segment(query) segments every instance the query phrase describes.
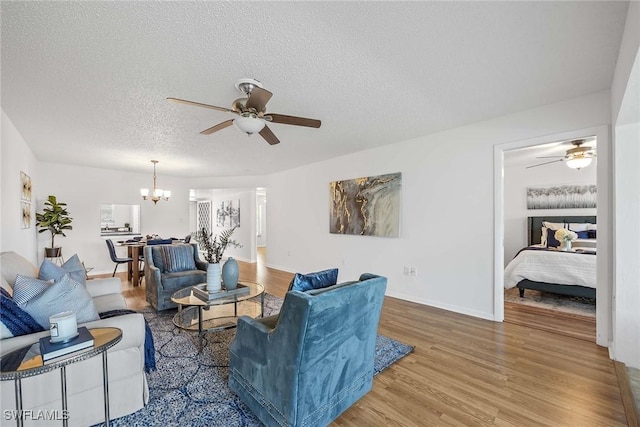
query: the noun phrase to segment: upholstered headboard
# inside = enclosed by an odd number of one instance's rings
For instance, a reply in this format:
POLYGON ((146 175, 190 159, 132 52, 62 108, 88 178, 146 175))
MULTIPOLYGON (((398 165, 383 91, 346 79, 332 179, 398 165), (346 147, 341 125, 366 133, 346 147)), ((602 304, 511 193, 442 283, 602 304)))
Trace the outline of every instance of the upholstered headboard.
POLYGON ((589 223, 596 224, 596 216, 542 216, 538 217, 527 217, 528 227, 528 246, 539 244, 541 243, 541 232, 542 222, 545 221, 557 223, 589 223))

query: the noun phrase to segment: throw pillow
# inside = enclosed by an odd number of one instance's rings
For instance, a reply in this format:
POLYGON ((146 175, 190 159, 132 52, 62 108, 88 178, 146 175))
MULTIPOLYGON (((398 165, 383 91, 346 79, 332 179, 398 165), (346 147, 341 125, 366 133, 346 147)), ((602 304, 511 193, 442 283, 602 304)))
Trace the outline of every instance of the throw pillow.
POLYGON ((338 269, 334 268, 312 273, 304 274, 296 273, 290 285, 289 290, 308 291, 314 289, 319 289, 334 285, 337 283, 338 269))
POLYGON ((39 332, 44 330, 31 316, 20 308, 12 299, 9 293, 2 287, 0 298, 0 339, 2 339, 39 332))
POLYGON ((170 273, 177 272, 196 270, 196 268, 193 251, 193 247, 190 245, 164 245, 160 247, 163 255, 163 262, 166 272, 170 273))
POLYGON ((547 232, 547 242, 546 246, 547 248, 552 247, 558 247, 562 244, 555 237, 555 233, 557 230, 548 229, 547 232))
MULTIPOLYGON (((62 278, 50 285, 42 292, 34 296, 27 301, 17 305, 31 315, 38 324, 44 328, 48 329, 49 325, 49 317, 57 313, 65 311, 74 311, 76 314, 78 324, 100 319, 93 301, 85 287, 65 274, 62 278)), ((18 282, 17 280, 15 292, 17 292, 18 282)))
POLYGON ((70 258, 60 267, 47 259, 41 265, 38 278, 44 280, 57 280, 67 274, 74 280, 83 285, 86 286, 86 272, 84 267, 76 253, 70 258))
POLYGON ((40 294, 53 284, 53 280, 44 280, 18 275, 17 274, 14 286, 13 301, 20 306, 36 296, 40 294))

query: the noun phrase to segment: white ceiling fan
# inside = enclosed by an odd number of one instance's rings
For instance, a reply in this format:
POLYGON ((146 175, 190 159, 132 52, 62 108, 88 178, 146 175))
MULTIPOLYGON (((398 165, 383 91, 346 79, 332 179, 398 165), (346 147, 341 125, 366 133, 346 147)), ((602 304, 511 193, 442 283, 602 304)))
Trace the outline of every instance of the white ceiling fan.
POLYGON ((596 157, 596 151, 594 148, 587 146, 583 146, 588 140, 592 142, 595 138, 588 138, 583 139, 578 139, 569 141, 574 147, 567 150, 565 156, 551 156, 535 157, 540 159, 547 158, 553 158, 557 159, 525 167, 528 168, 526 169, 564 161, 569 168, 576 169, 580 169, 589 166, 594 158, 596 157))

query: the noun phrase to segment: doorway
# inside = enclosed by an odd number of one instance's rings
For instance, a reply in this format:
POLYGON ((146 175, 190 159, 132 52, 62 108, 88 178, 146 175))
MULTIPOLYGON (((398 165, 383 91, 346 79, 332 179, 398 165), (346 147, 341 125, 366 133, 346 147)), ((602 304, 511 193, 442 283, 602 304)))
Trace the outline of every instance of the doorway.
MULTIPOLYGON (((579 130, 527 140, 498 145, 494 146, 494 213, 494 273, 495 277, 494 298, 494 316, 496 321, 505 321, 504 286, 505 249, 509 246, 505 232, 505 210, 507 193, 505 187, 505 155, 511 151, 580 138, 589 135, 596 135, 598 142, 597 186, 605 191, 599 191, 597 196, 598 216, 598 227, 608 231, 610 227, 610 217, 609 178, 609 163, 610 155, 608 126, 599 127, 579 130)), ((611 313, 611 279, 610 256, 611 236, 605 232, 603 236, 598 239, 597 282, 598 286, 596 292, 598 304, 596 308, 596 342, 600 345, 607 346, 610 337, 611 313)))

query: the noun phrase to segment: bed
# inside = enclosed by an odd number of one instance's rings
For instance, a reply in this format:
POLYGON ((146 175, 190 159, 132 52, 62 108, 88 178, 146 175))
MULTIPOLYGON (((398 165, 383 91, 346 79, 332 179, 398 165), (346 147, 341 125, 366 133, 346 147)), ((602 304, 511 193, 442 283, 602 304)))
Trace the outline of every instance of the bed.
MULTIPOLYGON (((528 217, 528 246, 523 248, 505 268, 504 287, 508 289, 515 287, 519 288, 520 297, 524 297, 525 290, 527 289, 579 297, 595 298, 597 277, 596 270, 596 216, 546 216, 544 217, 528 217), (586 230, 592 230, 592 233, 579 233, 582 238, 575 242, 575 249, 571 252, 565 252, 552 248, 548 248, 543 233, 543 221, 552 227, 560 227, 564 224, 569 224, 563 228, 586 230)), ((555 230, 551 227, 548 236, 552 235, 555 230)))

